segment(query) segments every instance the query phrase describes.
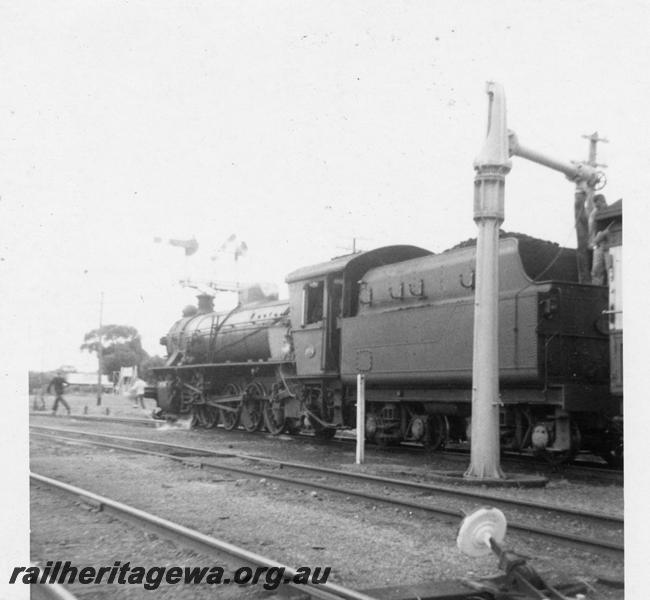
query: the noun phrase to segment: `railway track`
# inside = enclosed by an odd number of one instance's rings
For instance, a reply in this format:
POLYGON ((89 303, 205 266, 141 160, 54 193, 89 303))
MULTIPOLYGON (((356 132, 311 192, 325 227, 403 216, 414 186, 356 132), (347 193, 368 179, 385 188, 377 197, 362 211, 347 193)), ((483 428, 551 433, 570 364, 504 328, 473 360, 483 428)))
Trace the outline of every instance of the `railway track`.
MULTIPOLYGON (((622 485, 624 480, 624 470, 597 463, 584 462, 559 465, 551 465, 531 456, 512 453, 507 453, 502 456, 502 465, 506 468, 520 468, 526 471, 538 473, 548 476, 560 476, 578 480, 591 481, 595 480, 607 483, 622 485)), ((145 419, 111 416, 73 415, 72 419, 93 422, 107 422, 155 428, 164 426, 166 422, 149 418, 145 419)), ((291 436, 294 440, 326 446, 349 446, 355 443, 353 438, 337 437, 327 440, 304 434, 296 436, 291 436)), ((392 453, 425 453, 425 449, 419 446, 409 445, 390 446, 379 448, 371 444, 369 447, 381 452, 392 453)), ((447 449, 440 451, 436 451, 433 455, 454 461, 469 461, 469 452, 465 449, 447 449)), ((229 430, 219 427, 218 431, 227 435, 261 436, 267 438, 272 435, 262 431, 248 432, 241 430, 229 430)), ((30 413, 34 416, 52 418, 48 413, 30 413)))
POLYGON ((70 444, 86 444, 123 451, 150 455, 178 461, 200 468, 217 470, 251 478, 273 480, 282 484, 335 493, 350 498, 394 507, 430 516, 462 518, 466 512, 487 503, 509 511, 516 518, 508 520, 510 530, 598 552, 606 551, 621 554, 623 550, 622 535, 623 519, 615 515, 577 510, 564 507, 508 498, 447 486, 382 477, 234 452, 216 452, 194 447, 129 437, 31 425, 32 435, 70 444), (352 486, 342 486, 341 481, 352 482, 352 486), (415 492, 424 501, 412 499, 415 492))
POLYGON ((284 574, 283 584, 299 589, 301 593, 309 598, 328 600, 374 600, 373 597, 361 592, 332 583, 296 583, 292 580, 298 573, 297 569, 281 563, 273 559, 253 552, 173 522, 137 508, 78 487, 35 473, 30 473, 30 481, 79 497, 85 504, 90 504, 103 512, 135 524, 173 541, 183 547, 191 548, 208 556, 229 556, 250 567, 263 567, 267 569, 282 569, 284 574))

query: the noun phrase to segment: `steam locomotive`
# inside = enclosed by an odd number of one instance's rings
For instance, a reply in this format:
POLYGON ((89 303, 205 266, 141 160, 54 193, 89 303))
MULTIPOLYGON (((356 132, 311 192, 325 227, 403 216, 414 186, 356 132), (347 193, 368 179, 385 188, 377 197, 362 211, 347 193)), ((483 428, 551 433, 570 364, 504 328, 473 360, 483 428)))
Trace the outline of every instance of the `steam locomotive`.
MULTIPOLYGON (((189 307, 161 341, 167 350, 166 366, 155 370, 156 384, 152 389, 161 417, 190 416, 198 426, 268 430, 272 434, 310 431, 320 437, 332 437, 337 430, 356 427, 356 374, 366 374, 366 438, 381 445, 412 442, 437 450, 450 441, 468 440, 471 414, 475 247, 471 241, 437 255, 416 246, 394 245, 335 258, 327 262, 298 269, 287 276, 289 300, 279 300, 254 287, 241 292, 239 305, 229 312, 214 312, 211 295, 200 295, 198 307, 189 307)), ((566 460, 583 448, 614 462, 622 458, 622 395, 612 392, 610 373, 610 322, 613 312, 607 286, 578 284, 575 251, 522 235, 507 235, 500 238, 499 339, 500 389, 500 432, 502 447, 518 451, 531 450, 552 460, 566 460)))

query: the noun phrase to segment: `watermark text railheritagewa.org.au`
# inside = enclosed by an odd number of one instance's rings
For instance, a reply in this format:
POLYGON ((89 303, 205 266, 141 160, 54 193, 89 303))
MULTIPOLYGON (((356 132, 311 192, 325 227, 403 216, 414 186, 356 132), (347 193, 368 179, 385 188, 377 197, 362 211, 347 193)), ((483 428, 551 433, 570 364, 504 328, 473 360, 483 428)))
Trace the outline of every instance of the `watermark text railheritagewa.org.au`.
POLYGON ((155 590, 163 583, 171 584, 246 585, 258 584, 267 590, 275 590, 282 584, 325 584, 331 572, 331 567, 299 567, 288 573, 284 567, 253 567, 243 566, 228 575, 225 569, 219 566, 203 567, 171 566, 131 566, 130 562, 122 563, 116 560, 112 566, 94 567, 90 566, 80 567, 72 565, 70 561, 47 561, 45 566, 14 567, 8 583, 39 584, 51 583, 64 584, 108 584, 141 585, 148 590, 155 590))

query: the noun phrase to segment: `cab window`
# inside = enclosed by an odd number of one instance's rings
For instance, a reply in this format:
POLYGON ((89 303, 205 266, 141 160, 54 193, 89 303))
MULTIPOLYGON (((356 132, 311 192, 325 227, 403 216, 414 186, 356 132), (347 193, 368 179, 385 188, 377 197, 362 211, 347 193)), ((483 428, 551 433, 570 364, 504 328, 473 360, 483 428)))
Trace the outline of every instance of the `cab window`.
POLYGON ((323 320, 324 286, 324 281, 315 281, 305 285, 305 318, 304 320, 305 324, 310 324, 319 322, 323 320))

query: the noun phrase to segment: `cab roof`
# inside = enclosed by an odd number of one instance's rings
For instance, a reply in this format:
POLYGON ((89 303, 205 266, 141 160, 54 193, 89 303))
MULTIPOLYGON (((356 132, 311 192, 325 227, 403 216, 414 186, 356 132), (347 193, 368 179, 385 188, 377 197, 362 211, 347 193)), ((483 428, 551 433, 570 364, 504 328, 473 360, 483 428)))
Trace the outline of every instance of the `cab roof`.
POLYGON ((392 245, 364 252, 355 253, 333 258, 329 261, 301 268, 289 273, 284 281, 289 284, 301 281, 314 279, 331 274, 345 271, 353 267, 356 273, 361 273, 371 268, 403 261, 432 254, 432 252, 419 247, 407 245, 392 245))

